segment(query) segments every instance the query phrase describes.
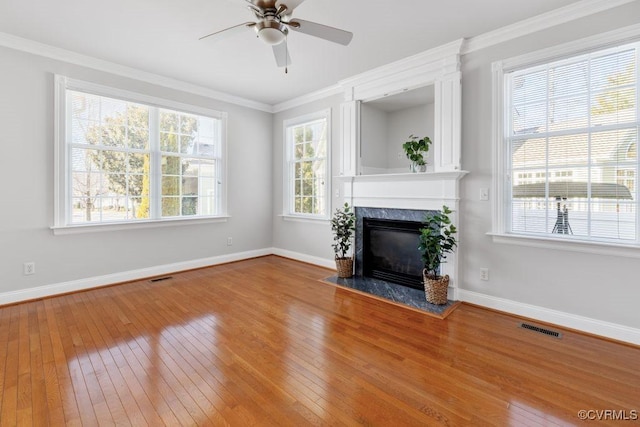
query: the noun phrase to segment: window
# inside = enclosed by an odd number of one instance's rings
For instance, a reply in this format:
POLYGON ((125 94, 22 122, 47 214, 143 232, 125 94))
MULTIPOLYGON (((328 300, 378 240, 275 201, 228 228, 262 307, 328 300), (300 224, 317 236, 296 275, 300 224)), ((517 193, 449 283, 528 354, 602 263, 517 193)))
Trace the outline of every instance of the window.
POLYGON ((131 222, 147 222, 155 220, 215 217, 224 215, 222 179, 225 125, 225 114, 169 102, 58 76, 58 107, 59 123, 57 154, 58 201, 56 227, 131 222))
POLYGON ((637 148, 639 119, 638 108, 638 73, 639 43, 634 43, 593 51, 531 66, 515 66, 510 68, 504 64, 494 64, 494 84, 501 86, 496 94, 502 98, 501 117, 496 128, 499 154, 497 176, 504 180, 495 187, 502 199, 495 208, 503 211, 498 214, 498 222, 502 233, 637 245, 640 241, 638 230, 640 222, 638 203, 638 163, 637 148))
POLYGON ((328 188, 327 181, 329 168, 328 159, 329 144, 328 137, 329 131, 330 109, 314 114, 285 121, 284 125, 286 150, 285 215, 324 219, 328 217, 328 188))

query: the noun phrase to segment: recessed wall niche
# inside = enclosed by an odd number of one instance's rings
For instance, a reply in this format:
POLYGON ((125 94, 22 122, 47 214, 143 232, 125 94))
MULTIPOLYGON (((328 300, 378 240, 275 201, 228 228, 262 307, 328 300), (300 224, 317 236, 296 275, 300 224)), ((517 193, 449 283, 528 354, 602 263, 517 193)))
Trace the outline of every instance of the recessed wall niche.
MULTIPOLYGON (((433 140, 434 136, 435 90, 434 85, 430 85, 361 103, 360 108, 360 173, 364 175, 398 173, 409 173, 409 162, 401 145, 409 139, 410 135, 421 137, 427 136, 433 140)), ((427 155, 427 171, 433 171, 434 151, 432 146, 427 155)))
POLYGON ((402 152, 401 145, 412 134, 419 136, 429 136, 433 142, 429 155, 427 173, 460 171, 461 119, 461 89, 460 54, 464 40, 462 39, 381 67, 339 82, 344 89, 345 100, 341 105, 340 175, 345 177, 363 175, 410 173, 407 160, 402 152), (404 101, 407 108, 401 106, 404 101))

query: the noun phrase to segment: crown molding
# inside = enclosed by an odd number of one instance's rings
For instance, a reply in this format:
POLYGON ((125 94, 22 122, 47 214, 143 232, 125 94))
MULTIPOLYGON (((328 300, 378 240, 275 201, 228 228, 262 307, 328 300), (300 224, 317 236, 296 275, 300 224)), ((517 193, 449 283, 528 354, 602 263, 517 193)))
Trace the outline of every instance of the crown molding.
POLYGON ((304 105, 314 101, 320 100, 325 98, 343 93, 344 89, 339 85, 333 85, 286 101, 273 105, 272 113, 278 113, 286 110, 304 105))
POLYGON ((0 45, 5 47, 118 75, 185 92, 199 95, 241 106, 271 113, 276 113, 341 93, 345 87, 367 76, 372 77, 389 72, 397 67, 397 63, 401 63, 406 67, 408 63, 424 60, 425 56, 441 55, 456 49, 460 55, 464 55, 565 23, 627 4, 638 0, 582 0, 571 4, 495 30, 467 39, 461 39, 420 53, 396 62, 379 67, 358 75, 345 79, 334 85, 273 105, 262 103, 171 78, 144 71, 26 39, 0 32, 0 45))
POLYGON ((49 45, 31 40, 0 32, 0 46, 64 62, 73 64, 124 77, 142 81, 164 87, 211 98, 220 101, 266 112, 273 113, 273 106, 258 102, 175 79, 126 66, 49 45))
POLYGON ((483 49, 524 36, 591 15, 611 9, 636 1, 637 0, 583 0, 512 24, 468 39, 466 44, 463 46, 461 54, 466 54, 483 49))
POLYGON ((468 39, 460 40, 423 52, 393 63, 384 65, 361 74, 341 80, 338 84, 273 106, 276 112, 295 107, 335 94, 339 87, 349 86, 355 82, 370 79, 392 71, 401 63, 406 67, 408 63, 423 60, 425 56, 449 53, 453 50, 459 49, 460 56, 480 50, 546 29, 630 3, 638 0, 583 0, 533 17, 468 39), (462 41, 461 47, 455 46, 462 41))
POLYGON ((554 58, 582 51, 588 51, 595 48, 602 48, 608 45, 617 45, 626 42, 637 42, 640 37, 640 24, 635 24, 625 27, 617 28, 613 30, 584 38, 570 41, 565 43, 542 49, 492 63, 492 71, 495 72, 498 70, 507 71, 512 68, 532 65, 544 61, 548 61, 554 58))
POLYGON ((454 41, 419 53, 367 71, 363 73, 339 81, 339 85, 345 88, 370 84, 378 80, 393 76, 411 69, 419 69, 428 71, 433 68, 451 68, 451 71, 457 71, 458 64, 457 60, 453 60, 450 64, 447 60, 459 54, 464 44, 465 39, 459 39, 454 41))

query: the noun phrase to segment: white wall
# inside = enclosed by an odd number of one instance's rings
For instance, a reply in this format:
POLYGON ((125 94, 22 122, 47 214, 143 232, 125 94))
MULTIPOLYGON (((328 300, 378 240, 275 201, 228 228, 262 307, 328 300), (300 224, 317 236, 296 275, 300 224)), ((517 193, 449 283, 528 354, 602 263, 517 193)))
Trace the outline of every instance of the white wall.
POLYGON ((81 279, 265 248, 271 247, 272 191, 272 114, 219 102, 215 100, 160 87, 5 48, 0 48, 0 139, 3 149, 0 158, 0 174, 3 184, 0 214, 0 294, 81 279), (190 104, 228 112, 228 209, 231 216, 228 222, 208 224, 54 236, 49 227, 53 225, 54 73, 190 104), (35 261, 37 274, 29 276, 22 275, 22 264, 27 261, 35 261), (226 246, 227 236, 233 237, 233 247, 226 246))
POLYGON ((572 316, 583 316, 599 321, 640 328, 640 313, 638 306, 640 291, 638 276, 640 269, 640 259, 609 256, 493 243, 492 238, 485 234, 491 230, 491 202, 479 202, 480 187, 491 187, 492 173, 492 145, 491 122, 492 100, 491 65, 493 61, 504 59, 637 23, 640 16, 640 1, 466 55, 462 62, 463 89, 462 132, 462 167, 471 173, 462 180, 461 227, 459 258, 460 262, 461 288, 488 296, 562 312, 572 316), (480 281, 480 267, 490 268, 490 281, 480 281))

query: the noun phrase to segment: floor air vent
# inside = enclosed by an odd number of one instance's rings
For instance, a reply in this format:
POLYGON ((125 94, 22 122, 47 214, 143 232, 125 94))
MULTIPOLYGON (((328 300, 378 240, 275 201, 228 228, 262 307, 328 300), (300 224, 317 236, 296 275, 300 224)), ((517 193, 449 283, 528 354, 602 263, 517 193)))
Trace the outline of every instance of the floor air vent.
POLYGON ((561 333, 559 332, 543 328, 529 324, 525 323, 521 323, 520 327, 526 329, 539 333, 553 337, 557 338, 561 338, 561 333))
POLYGON ((172 276, 164 276, 166 277, 162 277, 151 279, 150 278, 150 282, 158 282, 167 280, 172 279, 172 276))

